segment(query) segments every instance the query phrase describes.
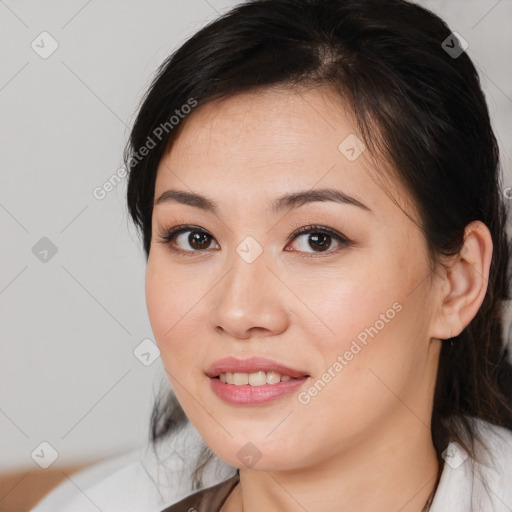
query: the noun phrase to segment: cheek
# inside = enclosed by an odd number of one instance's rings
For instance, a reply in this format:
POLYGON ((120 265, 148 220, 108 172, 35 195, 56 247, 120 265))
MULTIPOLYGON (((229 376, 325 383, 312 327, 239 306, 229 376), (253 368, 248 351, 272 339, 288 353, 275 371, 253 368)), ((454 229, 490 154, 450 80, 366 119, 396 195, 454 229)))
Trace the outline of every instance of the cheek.
POLYGON ((150 260, 146 269, 145 288, 145 292, 146 304, 149 318, 156 341, 160 344, 167 330, 172 327, 174 319, 168 315, 174 315, 174 308, 170 308, 169 300, 172 288, 169 288, 167 276, 158 270, 158 266, 150 260))
MULTIPOLYGON (((358 269, 344 276, 322 281, 323 286, 315 287, 308 292, 308 305, 315 314, 314 319, 309 326, 303 325, 308 334, 308 338, 321 356, 316 367, 315 381, 319 384, 304 396, 304 402, 315 402, 321 408, 320 403, 336 404, 336 410, 359 411, 354 417, 368 418, 368 409, 380 410, 388 397, 393 402, 393 396, 379 378, 390 385, 392 389, 399 390, 410 377, 416 361, 423 357, 426 324, 422 319, 428 309, 424 294, 410 294, 409 275, 395 265, 383 265, 378 269, 363 262, 358 269)), ((414 281, 422 274, 418 272, 414 281)))
POLYGON ((361 261, 350 266, 350 270, 321 276, 317 275, 315 279, 315 286, 311 286, 311 279, 294 283, 294 288, 299 296, 308 298, 305 302, 309 312, 302 316, 303 328, 308 331, 309 338, 321 347, 322 352, 327 352, 332 359, 333 353, 342 354, 349 348, 353 340, 359 339, 362 343, 371 336, 387 329, 388 324, 395 318, 399 305, 392 306, 403 298, 399 283, 389 278, 397 273, 383 268, 379 271, 374 262, 361 261))
POLYGON ((196 410, 199 401, 190 397, 198 397, 201 383, 198 379, 197 369, 203 367, 201 360, 201 349, 196 344, 200 342, 195 335, 199 320, 200 309, 197 305, 201 297, 199 290, 195 292, 188 284, 186 280, 170 272, 162 272, 162 267, 158 268, 150 263, 147 268, 145 289, 148 314, 155 339, 160 351, 161 361, 173 390, 179 402, 189 418, 201 412, 196 410))
POLYGON ((147 265, 145 285, 146 302, 150 323, 158 346, 160 350, 163 364, 167 370, 174 370, 174 365, 178 371, 180 366, 172 363, 178 360, 187 363, 188 359, 187 354, 195 349, 192 344, 182 342, 190 338, 191 329, 197 324, 197 317, 200 308, 194 307, 200 301, 201 295, 199 290, 195 290, 189 285, 190 281, 186 278, 165 270, 165 267, 151 260, 147 265))
POLYGON ((397 396, 402 396, 409 387, 413 387, 415 363, 422 355, 411 350, 409 340, 409 313, 406 306, 395 302, 395 308, 380 308, 374 303, 371 310, 359 312, 358 316, 339 320, 334 326, 338 334, 330 341, 317 339, 318 348, 322 355, 322 361, 318 372, 298 398, 298 413, 295 418, 303 423, 303 429, 315 431, 324 439, 334 439, 336 444, 352 443, 367 436, 370 429, 403 406, 397 396), (378 317, 380 310, 386 316, 384 321, 378 317))
MULTIPOLYGON (((347 259, 347 265, 343 272, 321 281, 322 286, 310 287, 306 295, 311 308, 329 329, 329 334, 323 341, 332 358, 333 351, 339 354, 351 349, 354 341, 367 348, 372 343, 377 350, 375 356, 388 356, 380 353, 383 346, 390 350, 398 350, 413 337, 422 334, 424 326, 422 320, 428 316, 428 299, 424 289, 425 277, 428 273, 427 263, 423 259, 422 254, 406 251, 383 241, 379 246, 379 250, 369 251, 365 254, 358 253, 356 257, 347 259)), ((413 240, 410 247, 419 246, 419 241, 413 240)))

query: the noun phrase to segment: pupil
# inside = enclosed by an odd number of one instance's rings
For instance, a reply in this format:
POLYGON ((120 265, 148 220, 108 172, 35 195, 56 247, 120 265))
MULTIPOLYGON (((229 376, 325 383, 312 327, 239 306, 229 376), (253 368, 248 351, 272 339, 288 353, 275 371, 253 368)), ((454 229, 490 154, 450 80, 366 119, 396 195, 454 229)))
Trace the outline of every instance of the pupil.
POLYGON ((189 236, 189 242, 191 246, 195 248, 202 249, 209 247, 208 236, 206 233, 195 232, 192 232, 189 236))
MULTIPOLYGON (((322 244, 316 245, 316 248, 328 248, 329 244, 328 242, 329 236, 324 234, 318 233, 319 234, 314 234, 310 235, 310 243, 313 239, 313 243, 318 244, 319 240, 323 240, 325 242, 322 244)), ((315 247, 312 246, 312 248, 315 248, 315 247)))

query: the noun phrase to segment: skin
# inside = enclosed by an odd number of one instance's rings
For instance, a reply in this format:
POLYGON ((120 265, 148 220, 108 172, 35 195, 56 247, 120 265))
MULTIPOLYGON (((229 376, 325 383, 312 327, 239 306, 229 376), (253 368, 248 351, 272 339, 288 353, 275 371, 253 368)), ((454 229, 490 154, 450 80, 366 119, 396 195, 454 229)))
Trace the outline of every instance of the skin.
POLYGON ((433 488, 438 465, 430 431, 432 401, 441 341, 460 333, 476 314, 485 294, 492 249, 489 231, 478 220, 468 225, 464 249, 431 277, 424 235, 410 217, 418 219, 411 201, 396 179, 387 180, 386 188, 376 171, 378 163, 366 150, 354 161, 349 161, 337 147, 350 134, 357 134, 354 121, 327 88, 295 90, 278 88, 235 96, 199 107, 191 113, 171 150, 160 160, 155 187, 155 199, 168 189, 191 191, 207 196, 219 204, 218 215, 176 202, 155 205, 152 222, 153 238, 146 272, 146 297, 149 317, 169 380, 186 415, 211 449, 222 459, 240 470, 240 481, 223 506, 222 512, 291 511, 421 511, 433 488), (375 323, 396 302, 402 309, 355 355, 308 404, 299 403, 298 391, 261 406, 228 405, 212 392, 205 371, 218 358, 264 356, 305 372, 312 377, 299 391, 307 390, 349 349, 356 336, 375 323), (266 209, 268 203, 281 194, 325 187, 337 188, 361 201, 373 211, 334 202, 313 202, 273 216, 266 209), (181 256, 160 241, 160 234, 184 222, 200 227, 212 236, 201 250, 187 243, 188 232, 174 240, 174 246, 190 252, 181 256), (313 230, 287 242, 294 229, 311 224, 330 227, 352 241, 346 246, 327 238, 326 250, 308 241, 313 230), (235 250, 247 236, 252 236, 264 250, 250 265, 235 250), (236 453, 250 441, 262 455, 255 465, 248 468, 236 453))

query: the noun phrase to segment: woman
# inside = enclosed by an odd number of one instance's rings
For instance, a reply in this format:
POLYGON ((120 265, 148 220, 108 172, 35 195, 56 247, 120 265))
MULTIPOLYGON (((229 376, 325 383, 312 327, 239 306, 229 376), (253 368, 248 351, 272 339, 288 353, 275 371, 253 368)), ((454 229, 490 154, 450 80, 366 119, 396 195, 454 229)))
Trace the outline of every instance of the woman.
POLYGON ((503 313, 508 294, 507 264, 509 259, 497 146, 477 74, 461 40, 433 13, 403 0, 255 0, 243 3, 198 32, 163 63, 142 104, 126 152, 129 212, 142 234, 147 261, 146 296, 151 325, 174 393, 153 410, 153 441, 167 437, 189 420, 208 446, 196 467, 197 491, 164 510, 239 511, 483 511, 512 510, 512 375, 503 334, 503 313), (200 471, 213 456, 233 466, 233 477, 207 490, 201 487, 200 471))

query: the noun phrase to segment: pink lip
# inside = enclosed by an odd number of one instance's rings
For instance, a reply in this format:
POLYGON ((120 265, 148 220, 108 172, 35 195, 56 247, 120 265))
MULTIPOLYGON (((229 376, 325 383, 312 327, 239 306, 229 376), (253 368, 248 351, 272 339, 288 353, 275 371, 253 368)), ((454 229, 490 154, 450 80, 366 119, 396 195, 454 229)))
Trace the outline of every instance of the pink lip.
POLYGON ((274 361, 256 357, 244 360, 228 357, 215 362, 206 373, 210 380, 212 391, 220 398, 228 403, 238 405, 251 405, 264 404, 296 390, 309 380, 309 375, 305 372, 289 368, 274 361), (221 373, 229 372, 236 373, 253 373, 259 371, 269 372, 274 371, 282 375, 288 375, 294 380, 272 384, 267 384, 259 386, 226 384, 216 377, 221 373))
POLYGON ((267 403, 277 398, 295 391, 307 381, 310 377, 303 377, 295 380, 273 384, 266 384, 261 386, 241 385, 234 385, 221 382, 218 378, 210 378, 211 388, 216 395, 227 403, 238 405, 255 405, 267 403))
POLYGON ((243 360, 232 357, 228 357, 216 361, 205 373, 210 377, 215 377, 222 373, 230 372, 233 373, 254 373, 260 371, 268 372, 273 371, 282 375, 287 375, 293 378, 300 378, 310 375, 306 372, 290 368, 271 360, 265 358, 255 357, 243 360))

